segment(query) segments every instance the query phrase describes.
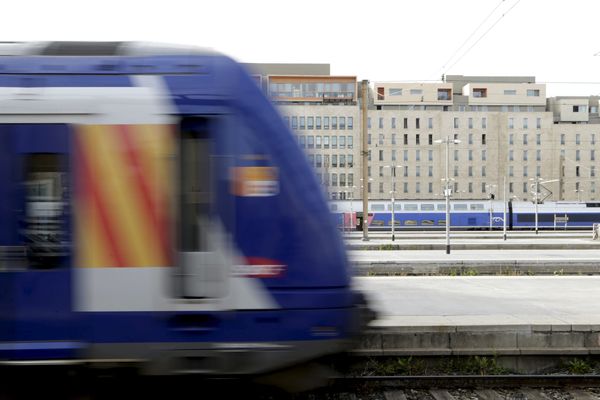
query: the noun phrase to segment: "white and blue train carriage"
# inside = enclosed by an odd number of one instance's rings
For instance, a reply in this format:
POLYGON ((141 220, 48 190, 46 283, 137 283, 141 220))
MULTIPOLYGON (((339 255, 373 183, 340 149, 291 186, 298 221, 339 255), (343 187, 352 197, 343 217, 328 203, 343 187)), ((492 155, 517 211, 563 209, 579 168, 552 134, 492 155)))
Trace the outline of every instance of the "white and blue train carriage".
POLYGON ((63 363, 131 362, 147 373, 195 372, 221 374, 260 374, 344 350, 361 329, 362 295, 352 288, 351 273, 343 245, 313 172, 283 120, 242 66, 225 56, 195 48, 115 42, 99 43, 50 42, 0 44, 0 364, 53 365, 63 363))

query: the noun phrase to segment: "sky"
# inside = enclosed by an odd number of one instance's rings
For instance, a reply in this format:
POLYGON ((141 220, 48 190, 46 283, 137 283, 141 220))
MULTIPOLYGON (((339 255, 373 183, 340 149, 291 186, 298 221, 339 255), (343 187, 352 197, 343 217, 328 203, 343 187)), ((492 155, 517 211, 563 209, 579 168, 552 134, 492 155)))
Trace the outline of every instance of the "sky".
POLYGON ((442 74, 535 76, 538 83, 547 83, 547 95, 600 95, 600 56, 593 55, 600 52, 600 0, 551 1, 547 0, 370 0, 366 1, 312 0, 293 1, 175 0, 164 1, 132 0, 74 1, 70 0, 34 1, 21 0, 3 3, 0 41, 38 40, 135 40, 197 45, 222 52, 241 62, 306 63, 329 63, 333 75, 350 75, 371 81, 439 81, 442 74))

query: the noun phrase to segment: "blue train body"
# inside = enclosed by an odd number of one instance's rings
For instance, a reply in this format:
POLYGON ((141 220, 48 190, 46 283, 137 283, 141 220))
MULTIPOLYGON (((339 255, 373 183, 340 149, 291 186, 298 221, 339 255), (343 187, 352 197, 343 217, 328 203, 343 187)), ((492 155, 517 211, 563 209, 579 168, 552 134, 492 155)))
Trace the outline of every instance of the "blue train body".
POLYGON ((236 374, 261 373, 343 350, 359 331, 361 295, 352 289, 350 270, 341 239, 310 166, 276 111, 241 66, 225 56, 189 49, 145 47, 119 43, 92 46, 64 43, 14 44, 0 50, 11 57, 0 57, 0 298, 0 362, 45 364, 61 360, 100 363, 113 360, 136 363, 147 373, 195 372, 236 374))

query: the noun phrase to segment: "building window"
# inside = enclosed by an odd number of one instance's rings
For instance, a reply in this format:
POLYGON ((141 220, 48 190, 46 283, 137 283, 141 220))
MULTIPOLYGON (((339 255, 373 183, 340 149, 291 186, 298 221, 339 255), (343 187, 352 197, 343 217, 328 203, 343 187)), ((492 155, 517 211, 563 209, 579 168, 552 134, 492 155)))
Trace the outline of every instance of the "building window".
POLYGON ((341 130, 345 130, 346 124, 346 118, 344 117, 339 117, 339 129, 341 130))
POLYGON ((509 166, 509 177, 513 177, 514 175, 514 168, 511 164, 511 166, 509 166))
POLYGON ((536 150, 536 161, 541 161, 541 150, 537 149, 539 150, 536 150))
POLYGON ((292 118, 292 129, 297 130, 298 128, 298 117, 294 116, 292 118))
POLYGON ((523 185, 523 193, 528 193, 527 186, 527 182, 524 182, 523 185))
POLYGON ((314 117, 308 117, 307 120, 307 128, 310 130, 314 129, 314 117))
POLYGON ((487 96, 487 89, 485 88, 473 88, 473 97, 476 98, 486 98, 487 96))
POLYGON ((580 145, 580 134, 576 134, 576 145, 580 145))
POLYGON ((509 129, 513 129, 514 127, 514 118, 512 117, 511 116, 508 120, 508 127, 509 129))
POLYGON ((481 125, 482 129, 487 129, 487 118, 485 117, 483 117, 481 121, 482 122, 481 125))
POLYGON ((433 136, 434 135, 430 134, 428 136, 428 143, 429 145, 433 145, 433 136))
POLYGON ((528 143, 528 138, 527 134, 523 134, 523 145, 527 145, 528 143))
POLYGON ((416 177, 420 177, 420 166, 417 165, 415 168, 415 175, 416 177))
POLYGON ((541 134, 537 133, 539 134, 536 134, 536 145, 541 145, 541 134))
POLYGON ((379 150, 379 161, 384 161, 383 150, 379 150))
POLYGON ((353 156, 354 155, 350 154, 348 155, 347 156, 347 163, 349 168, 352 168, 354 166, 353 163, 353 156))
POLYGON ((415 121, 415 127, 416 129, 420 129, 420 118, 416 118, 415 121))
POLYGON ((384 135, 380 133, 378 137, 378 143, 379 145, 383 145, 384 143, 384 135))
POLYGON ((514 143, 514 134, 510 133, 512 134, 509 134, 509 145, 513 145, 514 143))
POLYGON ((404 135, 403 139, 404 145, 408 145, 408 134, 404 134, 404 135))
POLYGON ((319 149, 321 148, 321 136, 316 136, 316 142, 315 140, 316 148, 319 149))
POLYGON ((307 147, 310 149, 314 148, 314 136, 307 136, 307 147))
POLYGON ((331 129, 334 130, 338 129, 337 124, 337 117, 333 116, 332 118, 331 116, 331 129))
POLYGON ((576 177, 580 177, 580 167, 578 166, 576 166, 576 177))
POLYGON ((353 177, 353 173, 349 173, 348 175, 348 179, 347 181, 349 186, 352 187, 354 183, 353 177))
POLYGON ((528 152, 527 150, 523 150, 523 161, 527 161, 528 159, 528 152))
POLYGON ((347 147, 348 149, 352 149, 353 147, 353 136, 347 136, 347 147))
POLYGON ((323 117, 323 129, 328 130, 329 130, 329 117, 323 117))
POLYGON ((595 161, 595 150, 591 150, 590 153, 590 159, 591 161, 595 161))
POLYGON ((331 148, 333 149, 337 149, 337 136, 331 136, 331 148))
POLYGON ((481 168, 481 176, 484 177, 486 176, 486 168, 487 167, 483 166, 481 168))
POLYGON ((346 175, 343 173, 342 172, 339 176, 339 183, 341 187, 345 187, 346 185, 346 175))
POLYGON ((315 165, 315 156, 312 154, 310 154, 309 157, 309 163, 313 168, 315 165))
POLYGON ((323 148, 325 149, 329 149, 330 144, 329 140, 329 136, 323 136, 323 148))
POLYGON ((540 92, 539 89, 528 89, 527 92, 527 96, 531 96, 538 97, 540 96, 540 92))
POLYGON ((404 129, 408 129, 408 118, 404 118, 403 121, 403 125, 404 129))
POLYGON ((368 182, 368 193, 371 193, 371 182, 368 182))
POLYGON ((474 118, 470 117, 468 119, 468 128, 471 129, 473 128, 473 119, 474 118))
POLYGON ((471 177, 473 176, 473 168, 474 167, 470 166, 468 168, 468 176, 471 177))
POLYGON ((392 133, 391 138, 391 143, 392 145, 396 145, 396 134, 394 133, 392 133))
POLYGON ((486 161, 487 157, 486 158, 487 153, 485 149, 483 149, 481 154, 482 156, 482 161, 486 161))
POLYGON ((416 161, 420 161, 420 150, 417 149, 415 152, 416 157, 416 161))
POLYGON ((594 145, 596 144, 596 136, 595 134, 591 134, 591 144, 594 145))
POLYGON ((528 118, 523 118, 523 129, 528 129, 528 118))
POLYGON ((471 193, 473 192, 473 184, 474 183, 470 182, 468 184, 468 192, 471 193))
POLYGON ((482 134, 482 145, 486 145, 486 134, 482 134))
POLYGON ((590 177, 595 177, 595 166, 590 166, 590 177))
POLYGON ((404 193, 408 193, 408 184, 409 183, 405 182, 403 184, 403 191, 404 193))
POLYGON ((428 166, 428 176, 431 177, 433 176, 433 166, 428 166))
POLYGON ((304 136, 299 136, 299 141, 301 148, 306 148, 306 137, 304 136))
POLYGON ((454 161, 459 161, 459 150, 454 150, 454 161))
POLYGON ((416 182, 416 184, 415 189, 416 193, 420 193, 420 182, 416 182))
POLYGON ((433 150, 428 150, 428 159, 429 161, 433 161, 433 150))
POLYGON ((403 153, 403 159, 404 161, 408 161, 408 150, 404 150, 403 153))
POLYGON ((455 117, 453 121, 453 123, 454 129, 458 129, 459 127, 459 118, 455 117))
POLYGON ((576 161, 580 161, 580 150, 576 150, 576 155, 575 157, 576 161))
POLYGON ((315 118, 315 128, 318 130, 322 129, 321 128, 321 117, 319 116, 315 118))
POLYGON ((428 184, 428 193, 432 193, 433 191, 433 184, 434 183, 430 182, 428 184))
POLYGON ((486 183, 484 182, 482 182, 481 191, 482 193, 486 193, 486 183))
POLYGON ((565 145, 565 134, 561 134, 560 137, 560 143, 561 145, 565 145))
POLYGON ((514 161, 514 152, 513 150, 509 150, 509 161, 514 161))
POLYGON ((408 177, 408 166, 404 166, 404 177, 408 177))
POLYGON ((379 185, 379 193, 383 193, 384 189, 383 191, 383 182, 380 182, 379 185))
POLYGON ((377 100, 384 100, 385 98, 384 94, 385 88, 383 87, 377 87, 377 100))
POLYGON ((523 166, 523 177, 527 177, 528 175, 528 168, 527 166, 523 166))
POLYGON ((384 125, 384 121, 383 123, 384 118, 383 117, 379 117, 378 122, 379 129, 383 129, 384 125))
POLYGON ((536 166, 536 176, 539 177, 541 176, 541 166, 537 165, 539 166, 536 166))
POLYGON ((583 105, 573 105, 573 112, 586 112, 587 110, 587 106, 583 105))
POLYGON ((536 118, 536 129, 541 129, 541 118, 537 117, 539 118, 536 118))
POLYGON ((468 143, 469 145, 473 144, 473 135, 474 134, 470 133, 468 135, 468 143))
POLYGON ((509 182, 509 192, 512 193, 514 192, 514 189, 513 182, 509 182))
POLYGON ((451 89, 438 89, 437 94, 437 98, 438 100, 447 101, 451 100, 451 89))
POLYGON ((459 166, 454 166, 454 174, 453 172, 454 177, 458 177, 458 172, 459 174, 458 167, 459 166))
POLYGON ((348 130, 353 130, 353 117, 347 117, 347 124, 348 130))
POLYGON ((421 135, 417 134, 416 133, 415 140, 416 145, 420 145, 420 136, 421 135))
POLYGON ((317 154, 316 157, 316 166, 317 168, 321 168, 322 166, 322 156, 321 154, 317 154))
POLYGON ((468 150, 468 160, 471 161, 473 160, 473 150, 468 150))
POLYGON ((345 136, 340 136, 339 139, 339 148, 341 149, 345 149, 345 136))
POLYGON ((393 117, 391 119, 391 127, 392 129, 396 129, 396 119, 397 118, 393 117))
POLYGON ((431 118, 428 118, 428 129, 433 129, 433 118, 429 117, 431 118))
POLYGON ((305 128, 305 118, 306 117, 302 116, 300 118, 300 130, 304 130, 305 128))
POLYGON ((392 161, 396 161, 396 150, 392 149, 391 152, 391 159, 392 161))
POLYGON ((287 128, 288 127, 289 129, 290 123, 290 118, 287 116, 284 117, 284 122, 287 128))
POLYGON ((337 155, 332 155, 331 157, 332 163, 332 167, 337 168, 338 165, 337 160, 337 155))

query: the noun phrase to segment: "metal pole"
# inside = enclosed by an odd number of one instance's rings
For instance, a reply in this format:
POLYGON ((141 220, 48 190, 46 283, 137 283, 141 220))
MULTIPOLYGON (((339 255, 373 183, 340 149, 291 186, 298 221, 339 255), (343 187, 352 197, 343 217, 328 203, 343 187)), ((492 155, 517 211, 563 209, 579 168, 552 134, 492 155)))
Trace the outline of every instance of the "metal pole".
POLYGON ((448 177, 449 169, 449 143, 450 137, 448 134, 446 141, 446 175, 445 186, 446 208, 446 254, 450 254, 450 213, 449 194, 450 196, 449 189, 449 181, 448 177))
POLYGON ((507 212, 506 191, 506 176, 504 176, 503 181, 503 202, 504 206, 503 215, 503 240, 507 240, 507 212))
POLYGON ((362 125, 361 129, 362 139, 362 164, 363 186, 363 237, 362 241, 369 241, 368 232, 368 127, 367 123, 368 119, 368 81, 363 79, 361 83, 362 101, 362 125))
POLYGON ((392 219, 391 217, 392 225, 392 241, 395 241, 395 175, 396 177, 395 170, 396 167, 395 164, 392 168, 393 172, 392 171, 393 176, 392 183, 392 194, 391 199, 392 205, 391 209, 392 213, 392 219))
POLYGON ((392 195, 392 200, 391 198, 392 204, 392 220, 391 218, 392 224, 392 241, 395 241, 395 202, 394 195, 392 195))
POLYGON ((491 187, 490 185, 489 202, 489 230, 492 231, 493 215, 492 204, 491 187))
POLYGON ((350 200, 350 209, 351 207, 350 220, 351 223, 350 228, 350 232, 354 231, 353 230, 353 224, 355 229, 354 219, 353 202, 353 192, 354 188, 352 188, 352 190, 350 200))
POLYGON ((538 232, 538 203, 539 183, 539 177, 536 177, 536 191, 534 196, 535 204, 535 233, 537 236, 538 232))

